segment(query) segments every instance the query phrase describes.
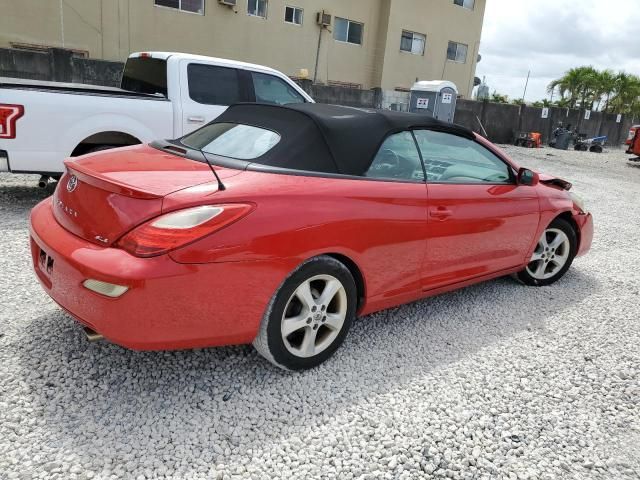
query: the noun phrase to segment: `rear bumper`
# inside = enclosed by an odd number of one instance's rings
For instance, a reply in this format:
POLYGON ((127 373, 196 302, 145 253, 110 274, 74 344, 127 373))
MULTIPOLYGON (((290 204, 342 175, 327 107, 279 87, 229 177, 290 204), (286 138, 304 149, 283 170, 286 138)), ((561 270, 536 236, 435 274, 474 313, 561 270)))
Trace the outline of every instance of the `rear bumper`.
POLYGON ((64 309, 74 317, 112 342, 130 348, 142 350, 162 350, 249 343, 254 339, 266 306, 274 292, 290 270, 294 261, 279 260, 199 264, 179 264, 166 255, 145 259, 135 257, 120 249, 100 247, 70 233, 62 228, 53 217, 50 198, 32 209, 30 224, 32 261, 37 276, 45 291, 64 309), (82 285, 87 278, 129 287, 128 291, 118 298, 110 298, 89 290, 82 285), (52 262, 50 271, 39 263, 42 250, 52 262))
POLYGON ((580 231, 578 250, 576 256, 581 256, 587 253, 590 249, 592 244, 594 228, 593 219, 591 213, 581 214, 572 215, 580 231))

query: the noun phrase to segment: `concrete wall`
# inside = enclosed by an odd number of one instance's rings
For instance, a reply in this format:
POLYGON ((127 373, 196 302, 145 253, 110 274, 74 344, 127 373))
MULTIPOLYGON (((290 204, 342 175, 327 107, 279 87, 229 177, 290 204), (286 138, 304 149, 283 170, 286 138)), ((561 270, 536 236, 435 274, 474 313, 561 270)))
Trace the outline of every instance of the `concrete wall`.
POLYGON ((458 99, 457 101, 454 122, 458 124, 463 125, 481 135, 484 135, 479 122, 482 118, 484 104, 481 102, 471 101, 473 100, 458 99))
POLYGON ((300 76, 300 69, 306 69, 313 78, 318 57, 317 79, 323 83, 334 81, 355 83, 366 89, 379 87, 389 91, 399 87, 410 87, 417 78, 422 80, 445 79, 453 81, 463 96, 470 97, 486 0, 476 0, 474 10, 457 6, 449 0, 269 0, 266 19, 247 15, 247 0, 238 0, 236 9, 221 5, 215 0, 205 0, 204 16, 156 6, 152 0, 0 0, 0 47, 8 47, 15 42, 80 50, 88 53, 89 58, 122 61, 132 52, 150 50, 180 51, 235 59, 272 66, 291 76, 300 76), (329 30, 320 31, 315 18, 317 12, 324 9, 334 16, 334 30, 335 15, 364 24, 362 46, 336 41, 329 30), (415 55, 399 51, 402 29, 427 35, 425 55, 415 55), (467 63, 446 62, 447 44, 450 39, 469 45, 467 63), (293 5, 304 9, 303 24, 299 26, 283 22, 286 5, 293 5), (318 56, 318 39, 321 34, 321 44, 318 56))
POLYGON ((462 125, 478 133, 484 134, 478 123, 477 117, 481 120, 490 140, 499 143, 510 143, 514 140, 516 132, 521 131, 542 133, 543 143, 548 143, 553 131, 560 121, 566 127, 577 128, 578 132, 588 137, 603 136, 608 136, 607 144, 613 146, 621 145, 626 139, 629 129, 636 119, 623 115, 620 122, 616 122, 618 114, 607 114, 600 112, 591 112, 590 118, 585 120, 585 110, 572 110, 564 108, 550 108, 548 118, 542 119, 542 109, 528 106, 521 106, 464 100, 458 100, 455 118, 455 123, 462 125))
POLYGON ((53 48, 46 52, 32 52, 0 48, 0 76, 63 82, 71 82, 111 86, 119 86, 124 63, 80 58, 74 57, 69 50, 57 49, 53 48))

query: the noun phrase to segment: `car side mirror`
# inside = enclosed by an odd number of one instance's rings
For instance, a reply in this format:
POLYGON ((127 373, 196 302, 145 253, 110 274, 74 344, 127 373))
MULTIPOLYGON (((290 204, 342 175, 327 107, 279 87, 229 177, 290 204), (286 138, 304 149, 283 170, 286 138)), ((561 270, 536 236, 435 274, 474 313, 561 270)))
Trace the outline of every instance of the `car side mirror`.
POLYGON ((538 184, 539 178, 538 174, 531 170, 526 168, 520 168, 517 175, 517 184, 520 185, 533 186, 538 184))

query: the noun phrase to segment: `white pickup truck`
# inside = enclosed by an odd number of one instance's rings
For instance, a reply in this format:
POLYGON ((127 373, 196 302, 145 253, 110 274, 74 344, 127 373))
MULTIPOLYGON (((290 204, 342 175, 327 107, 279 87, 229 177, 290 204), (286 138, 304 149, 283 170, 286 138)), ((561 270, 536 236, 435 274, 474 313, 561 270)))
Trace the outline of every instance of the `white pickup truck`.
POLYGON ((58 178, 64 169, 63 162, 65 158, 103 149, 179 137, 213 120, 231 104, 239 102, 259 102, 277 104, 313 102, 312 98, 284 74, 268 67, 223 59, 169 52, 147 52, 131 54, 125 65, 120 88, 0 78, 0 171, 42 174, 40 185, 45 186, 50 177, 58 178))

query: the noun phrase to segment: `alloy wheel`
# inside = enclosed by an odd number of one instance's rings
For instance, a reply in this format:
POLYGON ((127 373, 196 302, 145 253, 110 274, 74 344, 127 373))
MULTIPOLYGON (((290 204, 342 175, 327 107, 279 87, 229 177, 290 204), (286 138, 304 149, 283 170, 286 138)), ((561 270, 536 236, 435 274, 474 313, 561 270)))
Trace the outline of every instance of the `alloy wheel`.
POLYGON ((570 240, 564 231, 556 228, 548 228, 542 235, 531 258, 529 263, 526 268, 527 272, 534 278, 540 280, 549 279, 558 273, 565 265, 569 259, 570 251, 570 240))
POLYGON ((344 324, 347 312, 347 295, 344 287, 338 279, 330 275, 317 275, 308 279, 299 285, 289 299, 284 310, 281 325, 281 333, 284 344, 289 352, 298 357, 308 358, 317 355, 329 347, 339 334, 344 324))

